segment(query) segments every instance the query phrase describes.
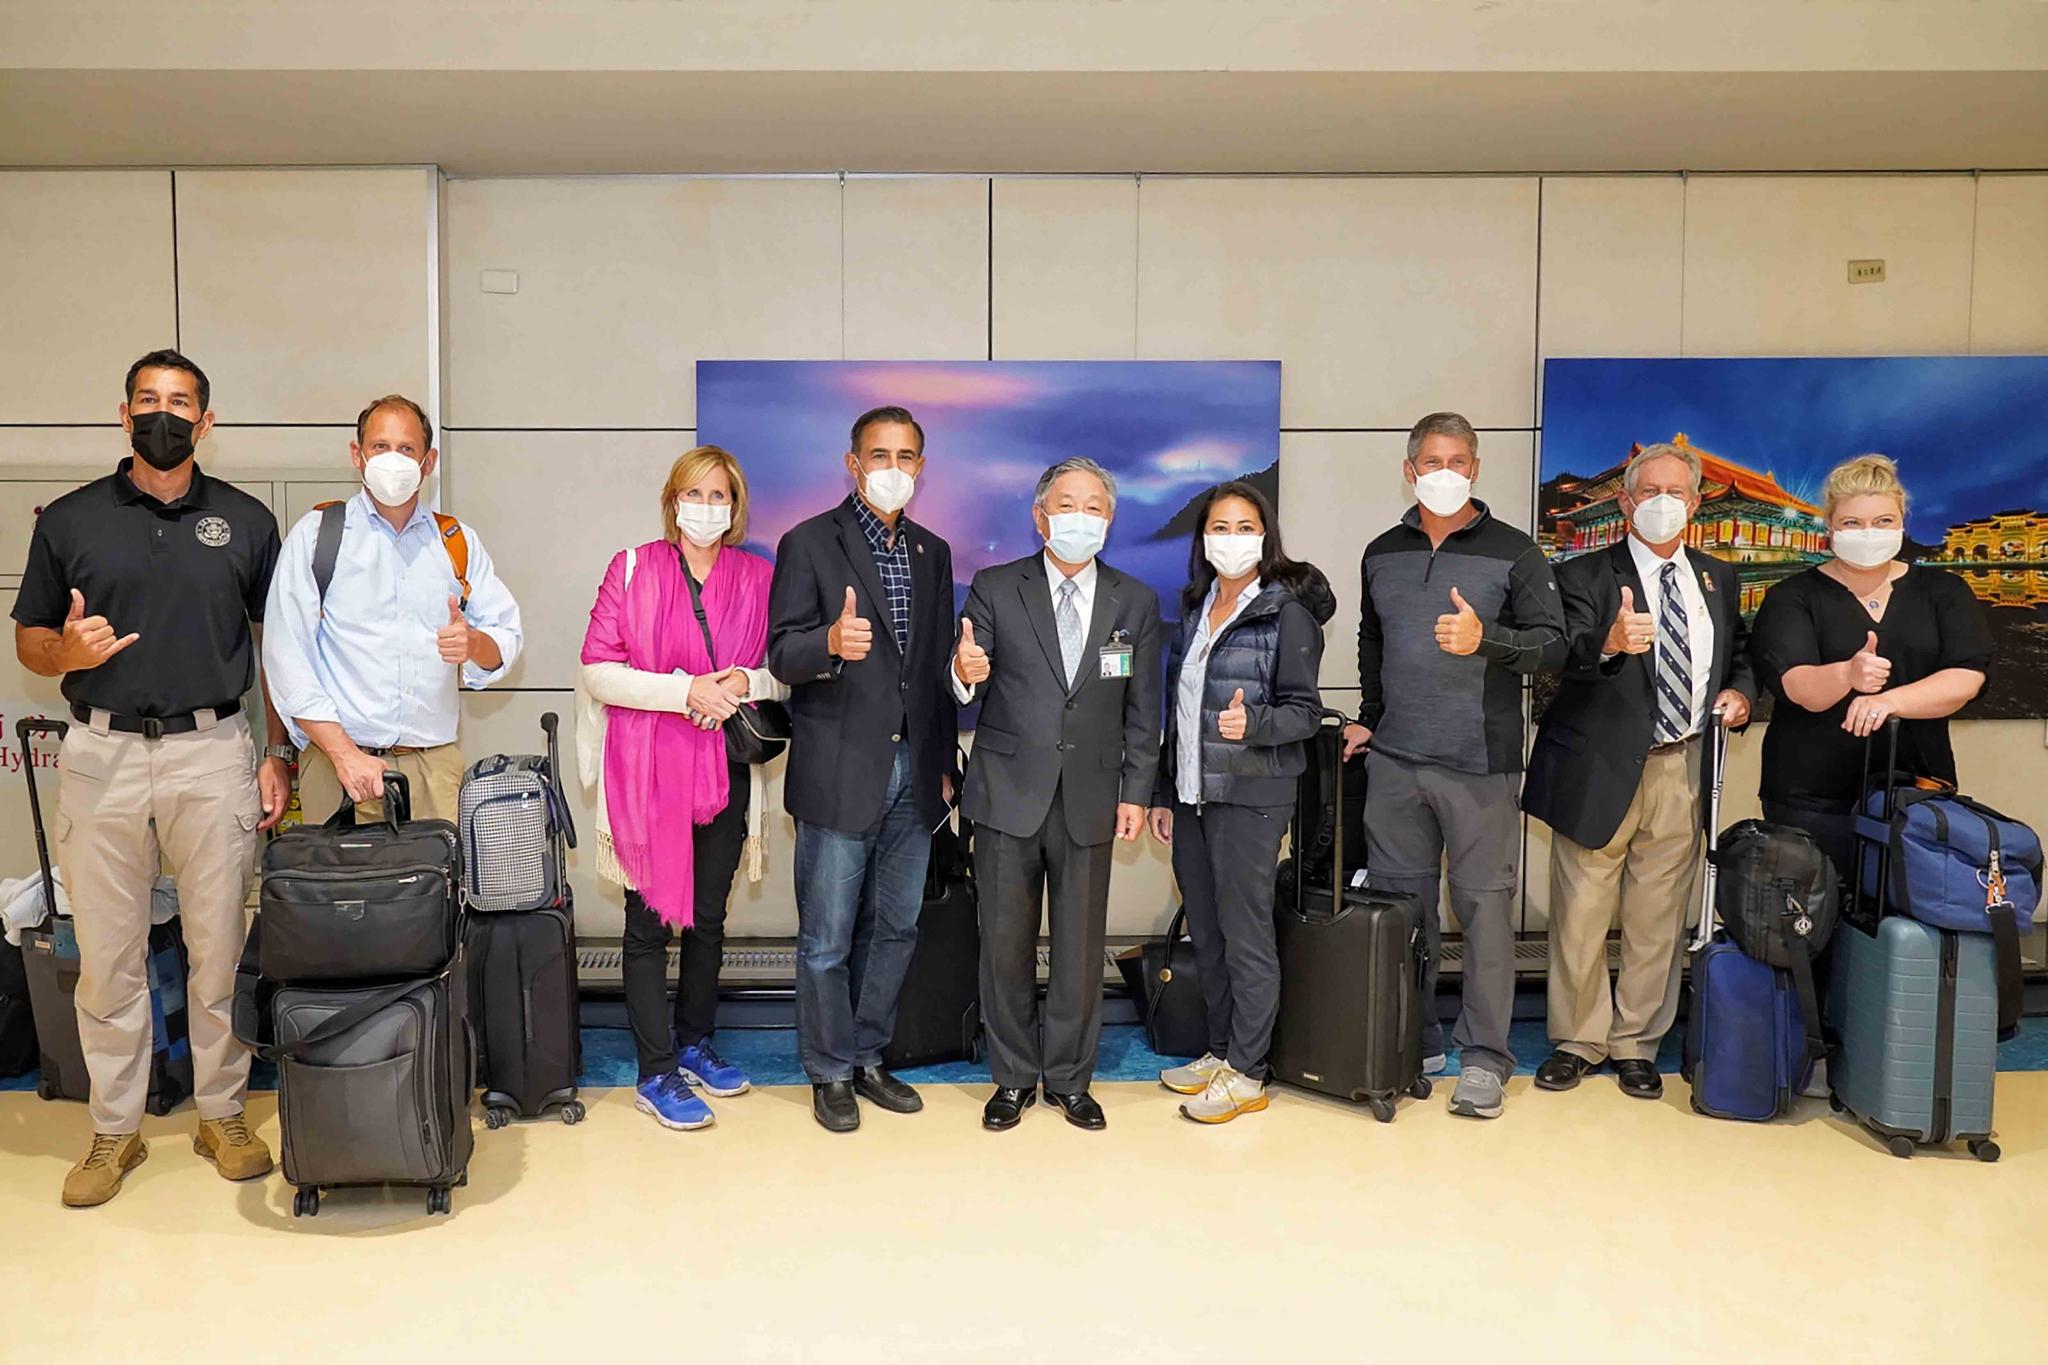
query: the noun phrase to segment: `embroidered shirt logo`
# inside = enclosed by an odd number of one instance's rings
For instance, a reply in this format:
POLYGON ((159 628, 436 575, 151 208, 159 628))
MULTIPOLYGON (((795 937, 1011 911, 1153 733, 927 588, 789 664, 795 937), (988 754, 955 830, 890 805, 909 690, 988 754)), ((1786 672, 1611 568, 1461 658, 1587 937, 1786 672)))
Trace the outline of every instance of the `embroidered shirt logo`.
POLYGON ((231 538, 230 524, 224 519, 217 516, 207 516, 197 522, 195 528, 196 537, 201 543, 210 547, 218 548, 227 545, 231 538))

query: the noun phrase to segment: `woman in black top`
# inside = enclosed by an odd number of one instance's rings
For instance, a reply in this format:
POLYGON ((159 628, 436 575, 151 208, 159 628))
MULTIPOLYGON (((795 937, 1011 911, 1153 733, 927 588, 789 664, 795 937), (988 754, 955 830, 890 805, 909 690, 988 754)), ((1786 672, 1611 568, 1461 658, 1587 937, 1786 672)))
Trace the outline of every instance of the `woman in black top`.
POLYGON ((1981 691, 1992 651, 1988 624, 1978 601, 1960 577, 1942 569, 1899 562, 1907 499, 1890 458, 1866 454, 1835 468, 1827 479, 1824 504, 1834 558, 1771 587, 1752 626, 1751 651, 1758 677, 1779 699, 1764 738, 1761 795, 1765 819, 1806 829, 1834 859, 1847 887, 1853 874, 1854 846, 1849 816, 1861 793, 1866 738, 1899 717, 1898 769, 1954 783, 1957 774, 1946 719, 1981 691))

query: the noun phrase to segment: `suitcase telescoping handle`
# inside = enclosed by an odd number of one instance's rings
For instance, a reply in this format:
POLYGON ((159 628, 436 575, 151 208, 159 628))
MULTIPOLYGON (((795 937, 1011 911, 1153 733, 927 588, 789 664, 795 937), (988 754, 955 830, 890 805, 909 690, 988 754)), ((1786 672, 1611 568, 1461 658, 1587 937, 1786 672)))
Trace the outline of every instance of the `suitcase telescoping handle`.
POLYGON ((573 850, 578 844, 574 824, 562 783, 558 734, 559 718, 555 712, 547 711, 542 714, 540 721, 546 740, 546 758, 548 770, 548 779, 554 794, 557 812, 560 818, 567 846, 573 850))
POLYGON ((48 913, 53 920, 58 913, 55 887, 31 746, 33 735, 49 735, 61 740, 68 731, 68 723, 59 719, 23 718, 17 721, 16 731, 21 752, 39 867, 48 913))
POLYGON ((1876 853, 1877 887, 1868 918, 1872 925, 1884 916, 1890 872, 1890 825, 1896 813, 1896 771, 1900 722, 1896 715, 1885 722, 1887 757, 1881 774, 1874 774, 1872 760, 1875 749, 1876 734, 1866 736, 1862 776, 1856 808, 1852 812, 1854 862, 1852 903, 1858 918, 1863 918, 1865 902, 1863 842, 1873 844, 1876 853), (1870 795, 1879 790, 1883 791, 1879 817, 1867 815, 1870 795))
POLYGON ((1702 879, 1702 901, 1698 924, 1689 949, 1694 952, 1700 951, 1711 941, 1717 922, 1718 841, 1721 824, 1720 810, 1725 781, 1728 731, 1721 708, 1715 707, 1710 714, 1710 736, 1704 752, 1708 766, 1708 810, 1706 828, 1706 856, 1702 879))
MULTIPOLYGON (((1343 748, 1340 729, 1352 719, 1340 711, 1324 708, 1318 723, 1336 722, 1340 733, 1339 741, 1332 749, 1334 756, 1330 779, 1334 825, 1331 855, 1332 859, 1331 882, 1332 899, 1331 914, 1334 919, 1343 913, 1345 884, 1343 786, 1343 748)), ((1291 834, 1294 867, 1293 886, 1293 909, 1298 916, 1304 912, 1304 890, 1307 874, 1304 847, 1306 815, 1298 800, 1291 834)))

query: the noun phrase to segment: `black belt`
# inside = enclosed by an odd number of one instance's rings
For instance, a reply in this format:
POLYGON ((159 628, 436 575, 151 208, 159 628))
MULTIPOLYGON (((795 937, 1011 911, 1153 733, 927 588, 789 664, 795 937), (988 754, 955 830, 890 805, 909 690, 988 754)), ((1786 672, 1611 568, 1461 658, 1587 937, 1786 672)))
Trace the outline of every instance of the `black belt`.
POLYGON ((1700 737, 1697 733, 1678 740, 1651 744, 1649 752, 1653 754, 1666 753, 1684 750, 1700 737))
MULTIPOLYGON (((193 732, 200 729, 197 712, 165 717, 145 717, 125 716, 107 712, 107 729, 116 732, 138 734, 153 740, 166 736, 193 732)), ((211 709, 216 723, 234 716, 240 712, 241 704, 237 699, 211 709)), ((95 709, 75 702, 70 709, 75 723, 92 726, 95 709)))

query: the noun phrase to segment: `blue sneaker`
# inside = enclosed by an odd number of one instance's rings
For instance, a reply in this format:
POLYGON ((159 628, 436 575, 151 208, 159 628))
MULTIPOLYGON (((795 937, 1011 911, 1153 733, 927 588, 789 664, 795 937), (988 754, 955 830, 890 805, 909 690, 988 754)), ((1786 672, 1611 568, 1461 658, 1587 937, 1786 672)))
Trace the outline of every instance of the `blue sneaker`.
POLYGON ((694 1094, 684 1076, 676 1071, 642 1081, 637 1087, 636 1108, 652 1116, 665 1127, 680 1130, 692 1130, 710 1126, 715 1120, 714 1114, 704 1102, 694 1094))
POLYGON ((751 1081, 744 1072, 721 1057, 712 1045, 711 1038, 707 1037, 680 1051, 678 1069, 691 1085, 700 1088, 713 1097, 728 1098, 743 1094, 751 1089, 751 1081))

